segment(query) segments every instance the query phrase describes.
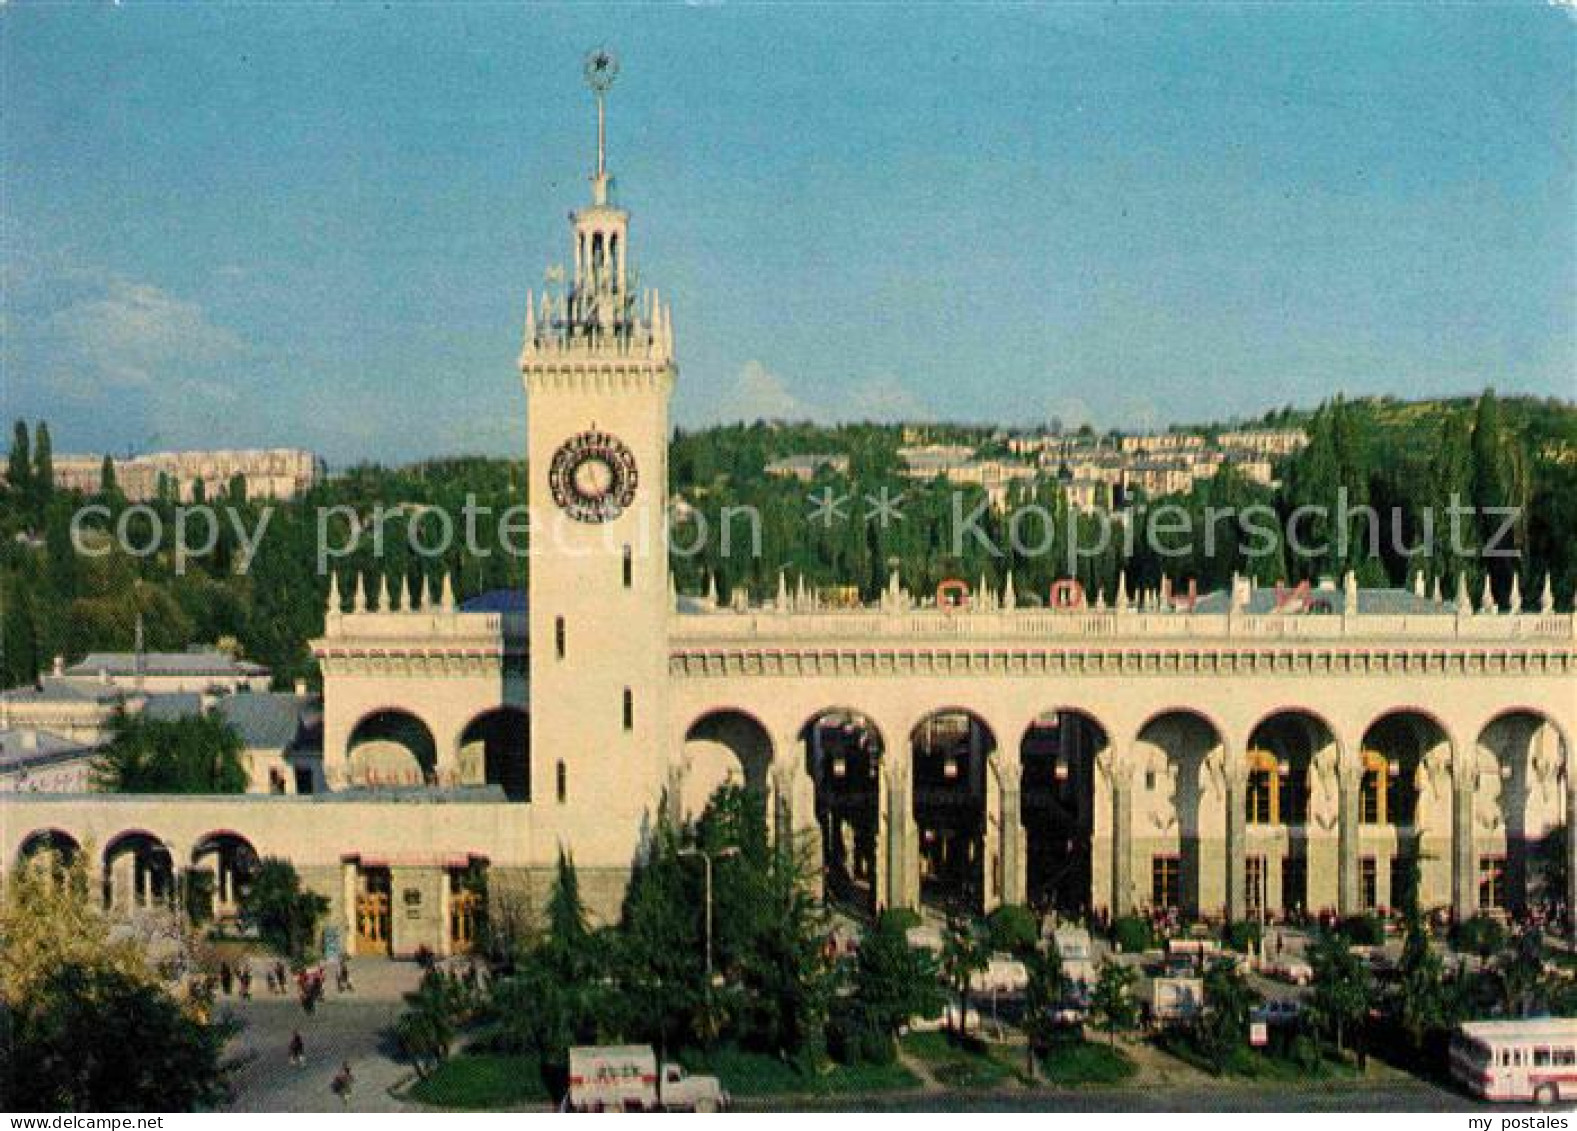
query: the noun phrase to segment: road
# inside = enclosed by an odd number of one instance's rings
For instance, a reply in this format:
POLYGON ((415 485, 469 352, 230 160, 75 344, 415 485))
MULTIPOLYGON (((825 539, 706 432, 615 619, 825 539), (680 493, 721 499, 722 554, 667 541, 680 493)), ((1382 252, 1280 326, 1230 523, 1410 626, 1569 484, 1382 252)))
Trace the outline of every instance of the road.
POLYGON ((1352 1111, 1445 1112, 1480 1110, 1481 1106, 1465 1097, 1421 1081, 1398 1079, 1380 1082, 1336 1085, 1322 1084, 1296 1089, 1238 1085, 1101 1088, 1077 1091, 1029 1091, 1018 1089, 986 1093, 947 1093, 921 1092, 841 1098, 792 1104, 768 1102, 738 1104, 742 1110, 783 1111, 820 1110, 871 1111, 939 1111, 1026 1112, 1061 1111, 1093 1113, 1198 1111, 1203 1112, 1333 1112, 1352 1111))
POLYGON ((360 959, 354 962, 355 993, 343 995, 333 990, 331 976, 325 999, 312 1016, 307 1016, 293 996, 269 996, 260 965, 256 966, 253 1000, 221 999, 221 1008, 228 1008, 245 1026, 229 1046, 228 1054, 241 1060, 234 1111, 305 1112, 342 1110, 375 1111, 408 1110, 387 1093, 390 1087, 408 1072, 385 1043, 387 1031, 404 1007, 400 995, 416 986, 420 973, 414 964, 360 959), (349 1061, 356 1081, 349 1104, 343 1104, 332 1092, 330 1084, 342 1061, 349 1061), (293 1032, 300 1031, 306 1048, 305 1064, 299 1068, 289 1063, 288 1048, 293 1032))

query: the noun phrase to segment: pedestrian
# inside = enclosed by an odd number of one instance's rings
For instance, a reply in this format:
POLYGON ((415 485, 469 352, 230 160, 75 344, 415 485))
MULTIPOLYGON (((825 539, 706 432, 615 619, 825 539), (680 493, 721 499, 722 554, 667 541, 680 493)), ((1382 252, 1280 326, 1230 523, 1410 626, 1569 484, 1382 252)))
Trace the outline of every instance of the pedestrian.
POLYGON ((251 1000, 252 973, 249 963, 241 966, 238 977, 240 988, 241 998, 247 1001, 251 1000))
POLYGON ((277 993, 277 980, 272 966, 267 966, 265 970, 267 983, 270 994, 277 993))
POLYGON ((304 1039, 297 1029, 293 1034, 289 1044, 289 1054, 291 1063, 298 1068, 304 1064, 304 1039))
POLYGON ((288 993, 288 987, 289 981, 287 968, 283 960, 276 959, 274 963, 274 970, 278 986, 278 992, 282 995, 288 993))
POLYGON ((349 956, 341 955, 338 961, 337 976, 338 989, 342 992, 348 993, 354 991, 351 973, 349 956))
POLYGON ((354 1077, 348 1061, 343 1061, 340 1069, 333 1079, 331 1087, 333 1092, 341 1101, 342 1105, 347 1106, 350 1101, 354 1084, 354 1077))
POLYGON ((232 969, 228 961, 223 961, 221 965, 219 973, 220 982, 222 990, 225 996, 230 996, 232 992, 234 976, 232 969))

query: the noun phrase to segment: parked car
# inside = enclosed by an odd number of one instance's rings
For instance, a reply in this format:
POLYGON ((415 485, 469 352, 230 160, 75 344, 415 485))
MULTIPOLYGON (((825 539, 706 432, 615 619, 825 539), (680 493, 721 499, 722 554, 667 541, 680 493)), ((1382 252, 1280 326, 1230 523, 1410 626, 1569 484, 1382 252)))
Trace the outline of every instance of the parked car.
MULTIPOLYGON (((957 1004, 950 1001, 939 1013, 931 1017, 917 1017, 912 1019, 906 1028, 911 1032, 935 1032, 945 1029, 958 1029, 960 1016, 957 1004)), ((971 1006, 963 1017, 966 1029, 977 1030, 981 1027, 981 1017, 977 1010, 971 1006)))
POLYGON ((983 994, 1020 994, 1027 988, 1029 979, 1027 968, 1023 962, 1006 955, 992 955, 985 969, 976 972, 970 976, 970 987, 973 992, 983 994))

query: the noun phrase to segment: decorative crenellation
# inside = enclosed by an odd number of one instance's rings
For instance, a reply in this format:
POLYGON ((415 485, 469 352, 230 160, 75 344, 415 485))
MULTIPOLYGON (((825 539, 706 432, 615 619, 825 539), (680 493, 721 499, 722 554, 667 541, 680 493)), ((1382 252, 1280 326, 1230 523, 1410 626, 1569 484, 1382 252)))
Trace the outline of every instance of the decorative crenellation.
POLYGON ((1389 675, 1478 676, 1577 675, 1577 648, 1405 647, 1320 648, 1080 647, 1029 649, 1002 648, 892 647, 826 643, 805 647, 671 647, 669 673, 677 678, 788 677, 866 677, 967 676, 971 677, 1234 676, 1334 675, 1364 678, 1389 675))

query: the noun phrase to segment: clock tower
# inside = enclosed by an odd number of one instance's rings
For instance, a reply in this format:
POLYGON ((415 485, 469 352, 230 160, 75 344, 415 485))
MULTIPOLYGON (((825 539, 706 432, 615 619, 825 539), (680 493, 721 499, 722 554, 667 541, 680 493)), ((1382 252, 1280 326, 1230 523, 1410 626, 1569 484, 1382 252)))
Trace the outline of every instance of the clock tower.
POLYGON ((528 300, 520 366, 527 392, 530 534, 528 573, 532 830, 540 855, 551 853, 553 840, 573 852, 584 885, 597 885, 599 872, 622 886, 643 829, 655 819, 665 779, 668 716, 666 627, 669 606, 666 528, 668 406, 676 377, 671 316, 655 292, 637 290, 628 250, 629 214, 612 202, 605 160, 605 97, 618 68, 614 56, 601 50, 589 54, 584 71, 597 103, 597 156, 590 203, 572 214, 572 266, 568 281, 528 300))

